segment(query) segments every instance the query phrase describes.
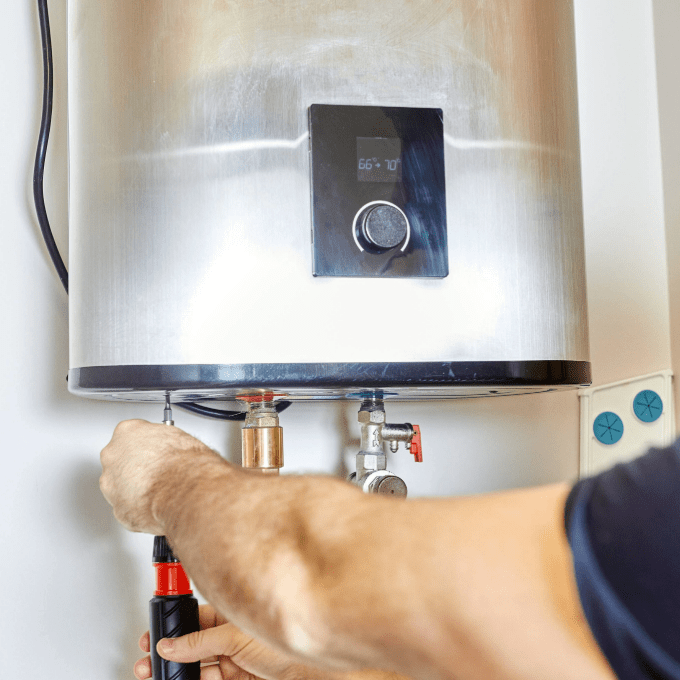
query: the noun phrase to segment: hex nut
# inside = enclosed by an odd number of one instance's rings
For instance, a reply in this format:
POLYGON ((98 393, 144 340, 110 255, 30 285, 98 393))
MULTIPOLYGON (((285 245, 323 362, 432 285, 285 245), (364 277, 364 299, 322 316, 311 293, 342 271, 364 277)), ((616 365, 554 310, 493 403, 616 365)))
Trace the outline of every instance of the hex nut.
POLYGON ((275 427, 279 426, 278 414, 256 414, 258 415, 248 414, 245 421, 245 427, 275 427))
POLYGON ((358 422, 363 423, 373 423, 380 424, 385 422, 386 418, 385 411, 359 411, 358 416, 358 422))
POLYGON ((386 465, 386 456, 382 454, 359 453, 356 458, 357 468, 360 469, 373 470, 384 469, 386 465))
POLYGON ((386 418, 385 411, 375 410, 377 411, 359 411, 358 416, 358 423, 369 423, 380 424, 385 422, 386 418))

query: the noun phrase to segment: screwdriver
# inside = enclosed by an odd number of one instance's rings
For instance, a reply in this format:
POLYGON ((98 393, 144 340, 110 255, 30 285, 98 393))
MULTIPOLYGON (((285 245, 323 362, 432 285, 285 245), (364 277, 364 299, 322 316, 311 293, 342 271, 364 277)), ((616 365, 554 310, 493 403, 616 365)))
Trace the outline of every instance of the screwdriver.
MULTIPOLYGON (((150 601, 150 650, 153 680, 200 680, 200 661, 184 664, 166 660, 159 656, 155 648, 160 639, 177 637, 199 630, 198 603, 192 592, 188 578, 179 560, 175 557, 165 536, 155 536, 152 559, 156 572, 156 589, 153 597, 150 601)), ((163 424, 174 426, 169 393, 166 397, 163 424)))

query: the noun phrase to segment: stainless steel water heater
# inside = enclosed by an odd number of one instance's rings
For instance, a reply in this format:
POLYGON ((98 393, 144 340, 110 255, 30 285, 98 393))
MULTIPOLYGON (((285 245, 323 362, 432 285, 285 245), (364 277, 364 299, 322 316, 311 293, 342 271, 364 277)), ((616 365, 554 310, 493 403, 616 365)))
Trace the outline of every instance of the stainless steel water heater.
POLYGON ((191 0, 68 0, 70 226, 70 390, 84 396, 120 399, 226 400, 263 391, 288 398, 449 397, 559 389, 590 383, 572 0, 392 0, 320 2, 316 0, 191 0))

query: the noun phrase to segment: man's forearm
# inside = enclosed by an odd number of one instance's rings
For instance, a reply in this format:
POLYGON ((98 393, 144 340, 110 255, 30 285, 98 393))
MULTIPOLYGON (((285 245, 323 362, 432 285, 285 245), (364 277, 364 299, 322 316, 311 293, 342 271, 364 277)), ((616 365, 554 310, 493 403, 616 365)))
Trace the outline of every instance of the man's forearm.
POLYGON ((570 569, 569 552, 561 530, 561 512, 566 486, 452 501, 398 501, 365 495, 335 479, 301 477, 266 478, 215 462, 201 469, 186 469, 159 496, 155 511, 200 590, 236 624, 274 644, 291 649, 312 662, 333 661, 388 668, 419 677, 502 678, 611 678, 583 620, 570 569), (555 670, 555 654, 566 661, 555 670))
MULTIPOLYGON (((278 647, 296 652, 301 658, 319 663, 330 660, 331 647, 337 647, 341 616, 345 608, 354 608, 362 580, 364 554, 356 541, 367 518, 365 506, 373 501, 345 483, 326 477, 269 477, 238 469, 216 459, 197 467, 193 465, 179 466, 158 490, 154 504, 154 513, 201 592, 238 626, 278 647)), ((352 658, 358 665, 364 665, 364 656, 353 652, 334 657, 345 662, 352 658)))

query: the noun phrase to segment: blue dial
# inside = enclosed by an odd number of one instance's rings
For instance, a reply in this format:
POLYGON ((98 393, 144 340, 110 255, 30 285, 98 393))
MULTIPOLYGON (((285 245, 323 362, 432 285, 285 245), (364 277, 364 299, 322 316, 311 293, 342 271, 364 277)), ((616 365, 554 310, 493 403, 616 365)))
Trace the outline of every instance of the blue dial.
POLYGON ((662 400, 658 394, 651 390, 643 390, 636 395, 633 404, 634 414, 642 421, 648 423, 654 422, 662 415, 663 409, 663 404, 662 400))
POLYGON ((623 434, 624 427, 621 418, 613 412, 602 412, 594 421, 593 429, 596 439, 604 444, 609 445, 614 444, 620 440, 623 434))

